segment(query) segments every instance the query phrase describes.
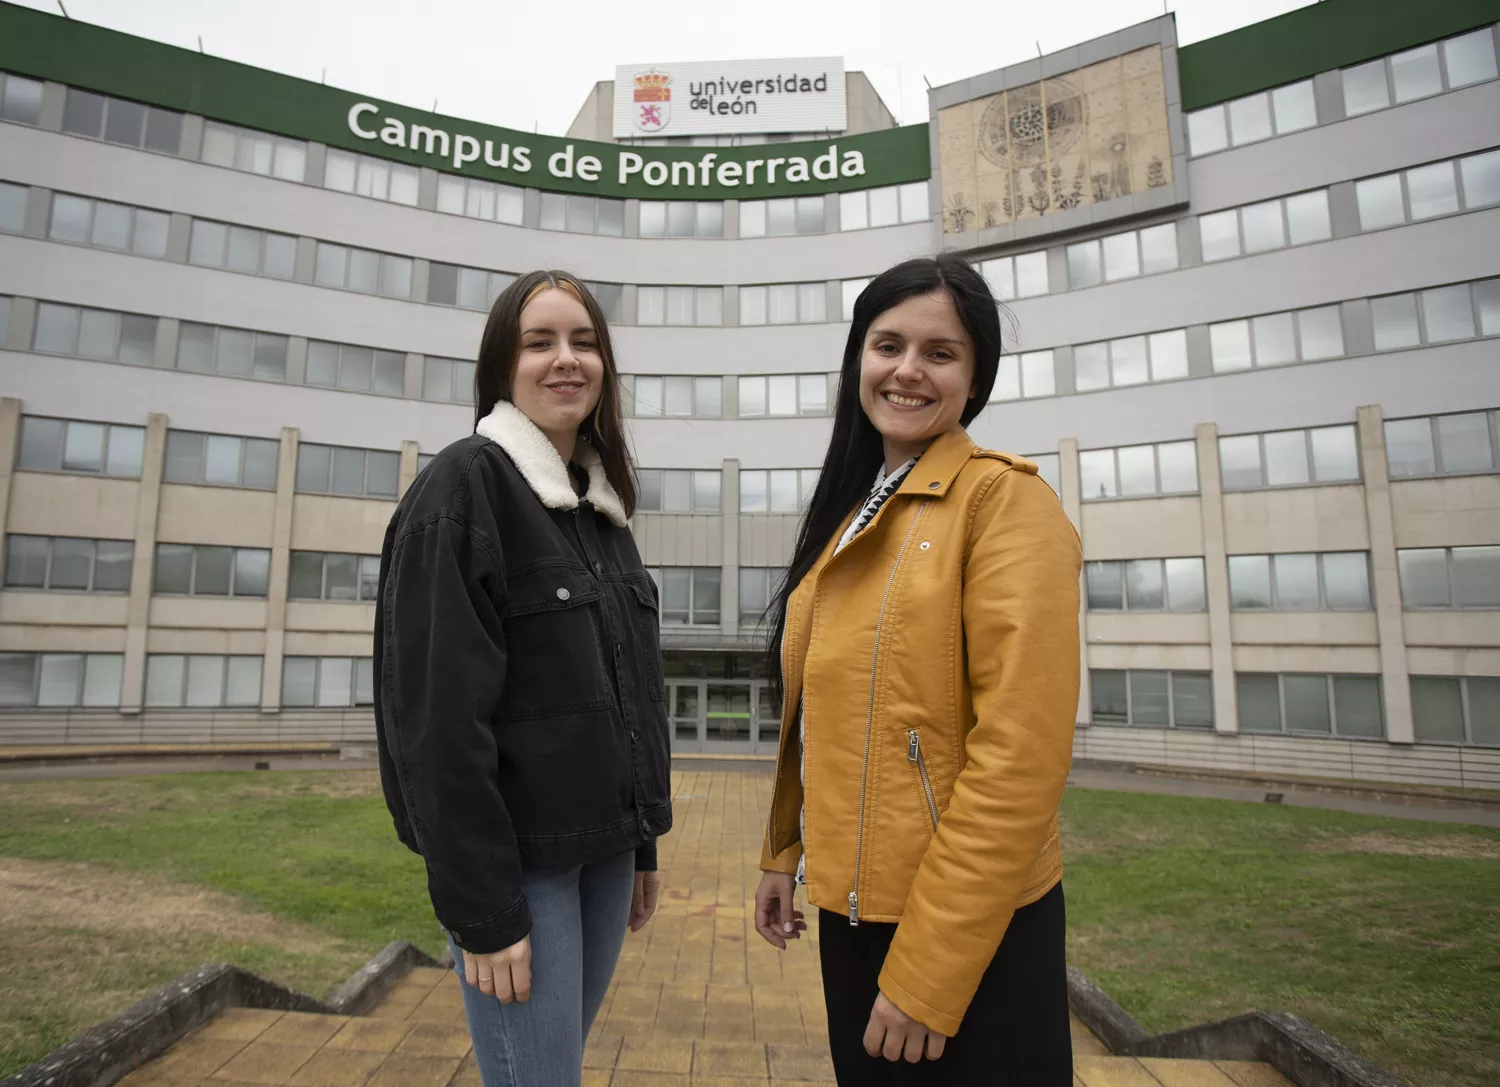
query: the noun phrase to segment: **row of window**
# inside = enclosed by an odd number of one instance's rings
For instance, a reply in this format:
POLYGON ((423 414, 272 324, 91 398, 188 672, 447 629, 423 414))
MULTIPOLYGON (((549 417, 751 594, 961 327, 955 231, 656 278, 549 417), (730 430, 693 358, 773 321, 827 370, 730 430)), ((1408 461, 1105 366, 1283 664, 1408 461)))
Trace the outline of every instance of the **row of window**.
MULTIPOLYGON (((638 473, 639 489, 638 510, 644 512, 687 513, 718 513, 721 508, 721 474, 719 470, 639 469, 638 473)), ((819 475, 819 469, 779 469, 767 470, 747 469, 739 472, 739 512, 744 513, 800 513, 810 503, 819 475)))
MULTIPOLYGON (((1345 116, 1351 117, 1496 78, 1497 74, 1493 28, 1487 27, 1372 61, 1340 71, 1345 116)), ((1190 155, 1198 156, 1313 127, 1319 123, 1311 79, 1204 108, 1187 115, 1190 155)))
MULTIPOLYGON (((1364 551, 1262 555, 1233 555, 1228 558, 1230 608, 1237 611, 1370 610, 1371 602, 1368 556, 1364 551)), ((1207 610, 1203 558, 1183 558, 1092 561, 1085 564, 1086 601, 1089 611, 1176 612, 1203 612, 1207 610)), ((1496 548, 1457 548, 1454 552, 1485 552, 1484 556, 1463 554, 1461 561, 1467 564, 1459 576, 1465 588, 1464 606, 1500 606, 1500 581, 1493 592, 1482 589, 1483 575, 1494 565, 1496 548)), ((1410 582, 1403 572, 1402 585, 1406 607, 1448 607, 1447 595, 1439 605, 1431 602, 1434 592, 1410 582)), ((1406 555, 1421 555, 1429 565, 1421 568, 1432 579, 1446 576, 1443 549, 1436 549, 1438 567, 1434 573, 1427 552, 1398 552, 1404 567, 1406 555)))
MULTIPOLYGON (((824 374, 752 375, 737 378, 737 418, 787 417, 801 415, 820 416, 828 413, 828 377, 824 374)), ((722 378, 717 376, 670 376, 636 375, 633 380, 633 414, 638 417, 721 418, 723 413, 722 378)))
POLYGON ((1355 187, 1361 231, 1370 231, 1491 206, 1500 203, 1500 151, 1490 151, 1453 160, 1441 161, 1357 181, 1355 187))

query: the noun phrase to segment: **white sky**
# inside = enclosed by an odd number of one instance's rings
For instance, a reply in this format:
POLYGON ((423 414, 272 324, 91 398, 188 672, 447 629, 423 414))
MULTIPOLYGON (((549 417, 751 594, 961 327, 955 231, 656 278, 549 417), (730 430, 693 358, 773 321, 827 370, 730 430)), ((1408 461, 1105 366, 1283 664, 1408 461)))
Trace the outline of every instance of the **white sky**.
MULTIPOLYGON (((207 53, 292 75, 328 83, 406 105, 464 118, 524 130, 563 135, 595 82, 613 78, 615 64, 843 55, 846 69, 865 71, 901 124, 928 120, 924 76, 936 86, 1025 60, 1040 48, 1048 53, 1162 14, 1164 0, 1050 0, 1025 4, 992 0, 948 0, 937 13, 921 0, 762 0, 729 4, 718 0, 529 0, 159 0, 63 0, 71 17, 172 44, 196 49, 200 34, 207 53)), ((1304 6, 1309 0, 1165 0, 1176 13, 1179 43, 1188 44, 1304 6)), ((29 6, 57 14, 57 0, 20 0, 29 6)))

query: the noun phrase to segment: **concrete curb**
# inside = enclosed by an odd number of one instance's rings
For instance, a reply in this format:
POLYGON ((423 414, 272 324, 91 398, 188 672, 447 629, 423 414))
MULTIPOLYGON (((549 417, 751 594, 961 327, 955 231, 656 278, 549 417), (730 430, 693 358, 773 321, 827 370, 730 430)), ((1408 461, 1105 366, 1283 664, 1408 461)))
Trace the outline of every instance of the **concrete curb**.
POLYGON ((1245 1060, 1269 1063, 1299 1087, 1407 1087, 1404 1083, 1386 1071, 1355 1056, 1338 1041, 1300 1017, 1285 1013, 1259 1011, 1235 1018, 1152 1036, 1081 971, 1068 967, 1069 1003, 1074 1013, 1114 1055, 1215 1060, 1245 1060))
POLYGON ((370 1009, 396 982, 417 966, 435 966, 439 963, 409 943, 393 942, 383 949, 324 1002, 302 994, 235 966, 221 964, 206 966, 182 976, 3 1081, 0 1087, 110 1087, 142 1064, 161 1054, 180 1038, 228 1008, 243 1007, 357 1016, 370 1009))

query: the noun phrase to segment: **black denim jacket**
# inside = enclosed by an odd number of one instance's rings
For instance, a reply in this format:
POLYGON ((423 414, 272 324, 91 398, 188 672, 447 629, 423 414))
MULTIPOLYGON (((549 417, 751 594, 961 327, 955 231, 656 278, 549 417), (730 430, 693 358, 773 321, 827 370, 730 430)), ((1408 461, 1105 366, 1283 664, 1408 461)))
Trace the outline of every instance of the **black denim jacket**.
MULTIPOLYGON (((383 790, 401 841, 424 858, 435 913, 460 946, 476 953, 499 951, 528 935, 532 924, 519 879, 523 869, 578 865, 637 850, 637 870, 655 870, 655 838, 670 830, 669 737, 663 690, 656 591, 595 458, 594 479, 608 494, 589 491, 612 516, 571 494, 574 510, 552 489, 539 498, 534 445, 510 452, 477 434, 445 448, 415 480, 388 526, 382 551, 375 631, 376 719, 383 790)), ((566 471, 554 451, 547 472, 566 471)))

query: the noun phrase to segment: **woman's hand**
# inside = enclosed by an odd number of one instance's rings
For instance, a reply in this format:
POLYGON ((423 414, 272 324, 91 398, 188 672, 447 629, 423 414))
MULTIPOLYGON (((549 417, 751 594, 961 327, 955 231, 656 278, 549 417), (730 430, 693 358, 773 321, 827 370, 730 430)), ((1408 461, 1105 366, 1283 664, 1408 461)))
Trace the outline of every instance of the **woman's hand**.
POLYGON ((911 1064, 921 1062, 925 1044, 926 1056, 930 1061, 942 1057, 947 1037, 926 1027, 905 1014, 880 991, 877 997, 864 1038, 864 1048, 871 1057, 883 1056, 889 1061, 904 1059, 911 1064))
POLYGON ((807 928, 802 912, 792 908, 796 881, 792 875, 774 872, 765 872, 755 895, 755 918, 756 930, 767 942, 781 950, 786 948, 788 939, 799 939, 801 932, 807 928))
POLYGON ((475 954, 462 949, 465 980, 472 987, 487 995, 493 995, 503 1004, 528 1001, 531 993, 530 949, 529 936, 498 952, 483 954, 475 954))
POLYGON ((639 932, 654 914, 658 904, 660 885, 658 872, 635 872, 634 888, 629 921, 630 932, 639 932))

